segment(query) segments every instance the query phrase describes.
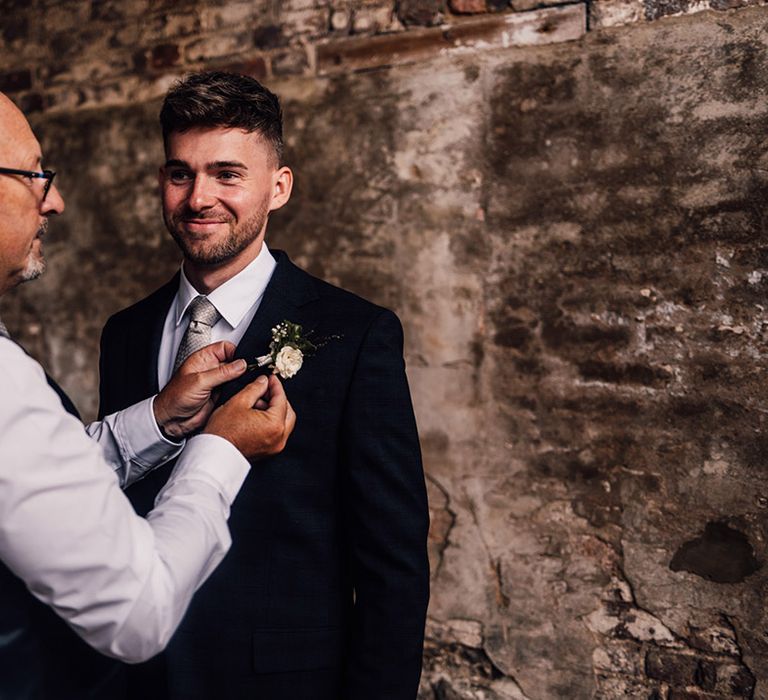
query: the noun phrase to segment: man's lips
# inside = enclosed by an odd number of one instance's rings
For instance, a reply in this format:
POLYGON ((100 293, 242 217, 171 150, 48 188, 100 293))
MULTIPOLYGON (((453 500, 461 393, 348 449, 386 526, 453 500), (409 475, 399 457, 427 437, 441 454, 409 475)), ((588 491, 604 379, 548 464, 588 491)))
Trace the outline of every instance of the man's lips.
POLYGON ((196 232, 206 232, 217 226, 224 225, 228 223, 226 220, 202 219, 182 219, 181 222, 182 226, 189 231, 196 232))

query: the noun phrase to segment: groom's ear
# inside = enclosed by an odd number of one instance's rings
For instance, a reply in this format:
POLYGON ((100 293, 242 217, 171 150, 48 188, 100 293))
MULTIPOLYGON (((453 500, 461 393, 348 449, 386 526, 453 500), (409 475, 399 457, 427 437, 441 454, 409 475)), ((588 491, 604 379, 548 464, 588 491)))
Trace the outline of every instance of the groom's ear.
POLYGON ((280 208, 286 204, 290 198, 293 185, 293 174, 291 169, 287 166, 283 166, 275 171, 273 175, 273 188, 269 211, 273 211, 280 208))

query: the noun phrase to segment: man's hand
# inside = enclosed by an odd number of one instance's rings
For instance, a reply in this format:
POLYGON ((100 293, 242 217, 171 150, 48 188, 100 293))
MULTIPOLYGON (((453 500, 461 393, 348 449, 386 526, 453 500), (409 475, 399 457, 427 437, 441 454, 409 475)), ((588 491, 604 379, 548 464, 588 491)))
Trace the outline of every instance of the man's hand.
POLYGON ((213 412, 204 432, 221 436, 229 441, 249 459, 260 458, 276 454, 283 450, 295 424, 296 416, 288 401, 281 383, 274 374, 268 378, 262 375, 213 412))
POLYGON ((224 383, 240 376, 246 371, 247 363, 241 359, 231 362, 236 348, 231 342, 221 341, 203 348, 190 355, 155 399, 153 406, 155 418, 162 432, 172 439, 179 439, 203 426, 213 410, 215 398, 214 389, 224 383))

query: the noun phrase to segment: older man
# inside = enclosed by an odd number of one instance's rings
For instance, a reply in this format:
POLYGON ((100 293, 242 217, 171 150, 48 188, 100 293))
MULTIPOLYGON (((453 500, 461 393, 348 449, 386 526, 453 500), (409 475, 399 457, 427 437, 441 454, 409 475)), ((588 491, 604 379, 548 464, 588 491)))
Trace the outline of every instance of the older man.
MULTIPOLYGON (((87 643, 105 654, 130 662, 144 661, 166 645, 196 590, 221 560, 231 544, 226 522, 231 504, 250 468, 247 460, 281 451, 296 419, 276 378, 259 379, 212 413, 211 389, 245 372, 245 362, 230 362, 235 346, 222 342, 191 355, 163 392, 87 428, 65 410, 75 411, 70 401, 10 337, 0 321, 0 698, 84 698, 104 694, 106 679, 90 660, 80 668, 79 640, 56 618, 57 614, 87 643), (180 455, 172 476, 146 520, 137 516, 119 488, 141 477, 154 465, 180 455), (210 415, 205 432, 184 444, 171 442, 204 425, 210 415)), ((22 282, 36 278, 44 269, 42 242, 49 216, 62 212, 65 205, 49 170, 42 170, 40 147, 23 115, 6 96, 0 94, 0 296, 22 282)))

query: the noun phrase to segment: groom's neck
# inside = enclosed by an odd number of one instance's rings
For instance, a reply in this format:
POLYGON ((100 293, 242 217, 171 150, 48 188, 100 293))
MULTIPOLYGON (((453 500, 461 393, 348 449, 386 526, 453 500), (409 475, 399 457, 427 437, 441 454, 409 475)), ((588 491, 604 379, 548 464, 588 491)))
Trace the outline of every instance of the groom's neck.
POLYGON ((183 264, 185 275, 197 292, 204 295, 208 295, 217 288, 238 274, 256 259, 262 248, 263 239, 257 241, 257 245, 249 246, 234 257, 221 263, 213 265, 200 264, 185 258, 183 264))

